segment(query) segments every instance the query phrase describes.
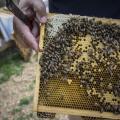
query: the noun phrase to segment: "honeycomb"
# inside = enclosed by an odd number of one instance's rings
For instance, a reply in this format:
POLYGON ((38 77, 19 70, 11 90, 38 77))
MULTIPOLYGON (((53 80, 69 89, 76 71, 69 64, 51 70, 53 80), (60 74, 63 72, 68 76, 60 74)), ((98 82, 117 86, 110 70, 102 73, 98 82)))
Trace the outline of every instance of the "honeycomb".
POLYGON ((111 119, 120 119, 120 66, 120 20, 107 19, 103 18, 98 18, 74 15, 66 15, 60 14, 58 15, 50 15, 48 18, 48 22, 44 25, 41 28, 40 48, 43 48, 43 53, 39 53, 36 85, 35 96, 34 102, 35 100, 34 110, 38 112, 45 112, 70 114, 75 115, 86 116, 90 118, 94 118, 96 117, 100 118, 111 119))

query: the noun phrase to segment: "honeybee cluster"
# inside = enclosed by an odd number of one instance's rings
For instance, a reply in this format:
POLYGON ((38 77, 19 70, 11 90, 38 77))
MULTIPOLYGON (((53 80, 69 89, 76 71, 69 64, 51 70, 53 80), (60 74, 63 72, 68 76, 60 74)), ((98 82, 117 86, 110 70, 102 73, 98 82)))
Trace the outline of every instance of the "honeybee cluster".
MULTIPOLYGON (((88 99, 93 96, 97 96, 99 100, 99 102, 94 103, 93 107, 98 107, 101 113, 102 112, 106 111, 108 112, 112 112, 116 114, 120 114, 120 58, 120 26, 116 24, 111 24, 103 23, 93 18, 90 19, 86 18, 75 17, 71 17, 67 22, 63 23, 61 28, 59 28, 55 36, 51 38, 47 37, 49 33, 46 28, 46 34, 46 35, 44 39, 44 51, 40 60, 41 72, 41 77, 40 79, 44 81, 45 85, 50 78, 60 78, 63 80, 67 80, 71 76, 73 80, 77 78, 80 82, 80 87, 82 88, 86 88, 86 94, 88 95, 88 99), (107 95, 112 95, 112 96, 111 100, 108 100, 105 96, 107 95)), ((46 27, 52 27, 53 26, 49 24, 51 23, 47 23, 46 27)))

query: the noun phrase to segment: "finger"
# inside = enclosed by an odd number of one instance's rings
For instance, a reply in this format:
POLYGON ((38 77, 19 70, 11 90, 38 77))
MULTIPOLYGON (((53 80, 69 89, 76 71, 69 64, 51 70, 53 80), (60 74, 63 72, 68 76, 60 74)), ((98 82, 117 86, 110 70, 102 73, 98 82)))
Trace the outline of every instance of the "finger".
POLYGON ((47 19, 47 17, 45 16, 47 16, 46 12, 46 8, 44 2, 41 0, 34 0, 33 3, 33 7, 36 13, 36 16, 39 21, 39 22, 44 23, 46 23, 47 19))
POLYGON ((24 43, 24 39, 23 41, 20 36, 17 34, 15 34, 15 41, 18 46, 21 45, 21 48, 29 48, 28 44, 25 42, 24 43))
POLYGON ((14 29, 17 34, 21 37, 21 41, 22 39, 26 44, 30 45, 28 46, 32 48, 36 51, 38 51, 39 47, 38 48, 38 44, 35 37, 33 36, 31 31, 30 30, 28 26, 26 26, 22 21, 21 23, 21 19, 20 21, 17 17, 14 17, 14 29))
POLYGON ((14 16, 13 20, 13 24, 14 34, 16 41, 19 45, 19 42, 23 47, 28 48, 29 47, 27 43, 25 42, 24 41, 22 37, 22 33, 19 31, 21 31, 20 27, 24 27, 23 23, 22 25, 21 22, 18 18, 14 16))
POLYGON ((37 22, 33 22, 33 26, 32 33, 36 39, 39 35, 40 33, 39 30, 40 32, 40 27, 35 23, 37 22))
POLYGON ((39 45, 40 40, 40 36, 38 36, 37 38, 37 42, 39 45))
POLYGON ((24 38, 27 42, 27 44, 37 52, 39 51, 39 47, 35 37, 34 37, 30 31, 31 30, 26 30, 26 33, 24 34, 24 38))
MULTIPOLYGON (((32 28, 32 33, 34 36, 35 38, 36 36, 36 41, 38 44, 39 46, 40 36, 39 38, 40 34, 40 28, 34 21, 33 30, 32 28)), ((43 52, 44 51, 40 48, 39 47, 39 52, 43 52)))

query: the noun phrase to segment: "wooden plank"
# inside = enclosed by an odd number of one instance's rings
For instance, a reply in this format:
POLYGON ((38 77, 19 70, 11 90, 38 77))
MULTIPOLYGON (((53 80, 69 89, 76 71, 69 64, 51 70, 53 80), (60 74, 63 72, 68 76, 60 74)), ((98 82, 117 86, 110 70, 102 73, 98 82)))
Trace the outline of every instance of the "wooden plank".
POLYGON ((71 109, 67 108, 54 107, 44 106, 38 106, 38 111, 45 112, 47 112, 56 113, 54 112, 63 114, 78 115, 83 116, 96 117, 97 116, 99 118, 106 118, 113 119, 114 117, 114 120, 118 120, 120 117, 120 115, 116 115, 111 113, 105 112, 101 113, 96 111, 84 110, 71 109))
MULTIPOLYGON (((38 63, 36 66, 36 81, 35 90, 34 99, 34 103, 33 110, 36 111, 38 110, 38 104, 39 92, 40 78, 40 66, 38 63)), ((40 37, 39 48, 42 49, 43 49, 43 46, 44 34, 45 25, 41 25, 40 33, 40 37)), ((42 52, 39 52, 38 55, 38 62, 39 64, 39 60, 42 54, 42 52)))

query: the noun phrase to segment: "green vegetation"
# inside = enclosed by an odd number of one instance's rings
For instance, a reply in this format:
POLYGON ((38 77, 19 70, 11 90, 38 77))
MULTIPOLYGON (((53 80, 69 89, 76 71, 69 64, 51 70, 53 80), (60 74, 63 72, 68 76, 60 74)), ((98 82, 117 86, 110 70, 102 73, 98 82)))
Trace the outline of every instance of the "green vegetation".
POLYGON ((6 117, 3 117, 3 120, 10 120, 6 117))
POLYGON ((30 90, 30 91, 34 89, 35 81, 34 79, 31 84, 29 86, 28 90, 30 90))
POLYGON ((28 96, 30 97, 25 97, 20 100, 19 106, 29 105, 32 100, 33 100, 33 96, 28 96))
POLYGON ((25 117, 21 115, 22 116, 20 116, 15 120, 26 120, 26 118, 25 117))
POLYGON ((34 85, 32 83, 31 85, 30 83, 29 88, 30 91, 34 89, 34 85))
POLYGON ((30 114, 23 116, 22 115, 20 116, 16 119, 14 120, 30 120, 33 116, 33 114, 31 112, 30 114))
POLYGON ((34 86, 36 82, 36 80, 33 80, 32 83, 34 86))
POLYGON ((9 80, 9 78, 13 75, 19 75, 22 71, 23 67, 22 62, 23 64, 23 61, 20 55, 17 50, 13 48, 13 50, 10 49, 1 54, 0 52, 0 84, 1 84, 9 80))
POLYGON ((16 107, 18 108, 14 108, 12 111, 12 114, 16 115, 14 114, 21 112, 22 108, 20 107, 16 107))

